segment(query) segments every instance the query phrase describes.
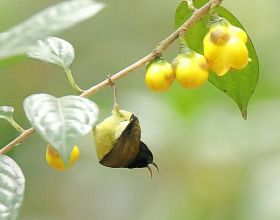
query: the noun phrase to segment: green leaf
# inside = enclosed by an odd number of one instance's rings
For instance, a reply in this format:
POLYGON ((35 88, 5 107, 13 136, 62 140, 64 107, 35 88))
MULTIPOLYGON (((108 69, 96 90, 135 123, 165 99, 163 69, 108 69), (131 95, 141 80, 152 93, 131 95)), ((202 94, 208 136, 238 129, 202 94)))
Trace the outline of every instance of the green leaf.
POLYGON ((25 179, 23 174, 20 168, 14 160, 4 155, 0 155, 0 220, 13 220, 17 219, 22 203, 24 195, 25 183, 25 179))
POLYGON ((73 46, 68 42, 62 39, 54 37, 49 37, 44 40, 39 40, 37 46, 34 47, 27 55, 31 58, 51 63, 56 64, 60 66, 65 69, 71 68, 70 67, 74 59, 75 54, 73 46))
POLYGON ((94 124, 97 120, 99 110, 95 103, 86 98, 75 96, 66 96, 59 98, 57 98, 47 94, 35 94, 28 97, 24 100, 24 108, 27 118, 39 134, 49 143, 55 148, 56 148, 62 157, 65 163, 68 163, 69 158, 73 147, 77 142, 78 139, 92 130, 94 124))
MULTIPOLYGON (((185 38, 190 47, 198 52, 202 53, 203 51, 202 39, 206 34, 208 30, 207 31, 207 26, 210 15, 205 15, 204 17, 193 26, 190 27, 185 35, 185 38)), ((188 5, 186 1, 182 1, 180 5, 177 7, 175 15, 175 27, 178 28, 190 17, 191 17, 192 13, 190 9, 189 10, 188 5)), ((204 1, 206 2, 204 3, 209 2, 204 0, 204 1)), ((201 7, 203 4, 199 6, 201 7)))
MULTIPOLYGON (((214 73, 210 73, 209 80, 215 87, 224 92, 236 102, 242 114, 245 119, 247 118, 247 109, 248 103, 251 97, 254 92, 258 82, 259 76, 259 64, 257 55, 252 42, 249 38, 247 45, 250 57, 252 61, 247 65, 247 67, 241 70, 232 70, 227 74, 223 76, 218 76, 214 73)), ((202 43, 205 35, 208 31, 208 25, 209 15, 207 15, 195 25, 186 32, 185 38, 191 48, 199 53, 203 53, 203 47, 202 43)), ((188 7, 186 2, 182 2, 178 7, 176 11, 175 18, 175 25, 178 29, 192 14, 188 7)), ((233 25, 244 29, 238 19, 233 15, 226 9, 221 6, 217 6, 216 10, 219 15, 225 18, 233 25)), ((206 0, 197 0, 195 6, 200 7, 209 1, 206 0)))
POLYGON ((104 8, 104 4, 96 2, 92 0, 73 0, 71 1, 64 1, 48 8, 42 11, 20 24, 3 33, 0 33, 0 60, 8 58, 14 56, 27 53, 37 41, 37 40, 42 39, 59 31, 61 31, 74 25, 97 14, 100 10, 104 8))
POLYGON ((10 106, 0 106, 0 118, 4 119, 9 121, 9 120, 13 119, 14 108, 10 106))

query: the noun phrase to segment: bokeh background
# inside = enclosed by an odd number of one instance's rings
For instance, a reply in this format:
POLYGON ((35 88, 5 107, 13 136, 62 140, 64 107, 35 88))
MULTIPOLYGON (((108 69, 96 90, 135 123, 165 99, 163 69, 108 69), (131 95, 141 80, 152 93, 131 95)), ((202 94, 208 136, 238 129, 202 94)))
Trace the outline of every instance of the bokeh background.
MULTIPOLYGON (((228 0, 222 4, 240 19, 253 41, 259 56, 260 64, 260 81, 249 105, 247 122, 243 120, 236 105, 224 94, 217 90, 209 83, 198 89, 192 90, 184 90, 176 82, 168 93, 154 93, 149 91, 144 84, 144 67, 117 82, 119 103, 121 107, 135 113, 140 120, 142 128, 142 139, 149 146, 160 169, 159 175, 155 172, 152 181, 146 169, 112 169, 100 166, 96 156, 91 133, 80 140, 81 158, 73 168, 66 172, 58 172, 48 167, 45 161, 45 153, 46 143, 36 134, 14 149, 9 154, 21 167, 26 177, 26 193, 23 208, 19 219, 26 220, 145 220, 275 220, 280 220, 280 108, 279 51, 280 27, 279 0, 256 0, 252 1, 228 0)), ((103 0, 108 7, 95 17, 57 35, 72 43, 76 52, 76 59, 73 65, 74 75, 82 88, 87 88, 103 79, 106 75, 111 74, 127 66, 152 50, 156 44, 174 30, 173 24, 174 12, 180 0, 103 0)), ((53 65, 30 60, 25 60, 0 69, 0 105, 15 106, 15 118, 26 128, 30 126, 24 115, 22 104, 24 98, 35 93, 47 93, 57 96, 61 96, 73 93, 61 69, 53 65)), ((3 31, 27 18, 38 11, 60 1, 54 0, 39 1, 35 0, 1 0, 0 5, 0 31, 3 31)), ((112 95, 109 87, 91 97, 101 108, 100 120, 109 115, 112 107, 112 95)), ((0 146, 2 147, 18 135, 7 122, 0 120, 0 146)), ((164 55, 169 61, 176 55, 178 45, 174 44, 164 55)))

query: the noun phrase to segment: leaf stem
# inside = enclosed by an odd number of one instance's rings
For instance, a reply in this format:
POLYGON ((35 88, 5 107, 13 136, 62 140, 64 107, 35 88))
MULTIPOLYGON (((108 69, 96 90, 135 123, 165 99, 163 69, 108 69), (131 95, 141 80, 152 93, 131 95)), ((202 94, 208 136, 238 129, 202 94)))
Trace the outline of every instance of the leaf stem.
POLYGON ((22 128, 14 119, 15 118, 12 118, 8 120, 13 127, 20 133, 22 133, 26 130, 22 128))
MULTIPOLYGON (((157 47, 150 53, 145 56, 134 63, 116 73, 103 81, 99 83, 84 91, 80 89, 77 85, 74 80, 69 80, 69 81, 74 89, 75 87, 75 91, 79 92, 81 97, 88 97, 94 94, 101 89, 109 85, 111 81, 115 82, 117 80, 127 75, 137 69, 143 66, 147 63, 155 59, 158 55, 163 53, 178 37, 183 35, 187 30, 201 19, 204 15, 208 13, 212 5, 214 4, 218 5, 221 4, 221 0, 209 0, 205 5, 198 9, 194 11, 192 16, 180 27, 176 31, 171 34, 165 39, 159 43, 157 47)), ((36 131, 33 127, 32 127, 23 132, 16 138, 0 150, 0 155, 7 152, 17 145, 21 143, 36 131)), ((68 79, 73 77, 71 71, 66 72, 68 79)))
POLYGON ((186 52, 190 51, 190 49, 186 40, 184 36, 180 36, 179 39, 180 39, 179 50, 180 53, 188 53, 186 52))
POLYGON ((71 69, 67 68, 64 69, 64 70, 66 74, 68 80, 73 90, 77 92, 78 94, 82 94, 85 90, 81 89, 78 85, 73 76, 72 73, 71 69))

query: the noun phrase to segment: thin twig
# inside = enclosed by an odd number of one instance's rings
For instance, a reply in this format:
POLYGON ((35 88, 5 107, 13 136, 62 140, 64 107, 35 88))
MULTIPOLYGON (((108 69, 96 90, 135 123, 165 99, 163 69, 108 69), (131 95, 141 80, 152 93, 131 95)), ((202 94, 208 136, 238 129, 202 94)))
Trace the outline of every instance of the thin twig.
POLYGON ((23 142, 26 139, 31 135, 34 133, 35 133, 35 129, 32 127, 28 129, 23 132, 16 138, 0 150, 0 155, 4 154, 12 149, 16 146, 23 142))
MULTIPOLYGON (((194 11, 193 15, 180 27, 176 31, 171 34, 165 39, 158 44, 158 45, 153 51, 134 63, 118 72, 114 74, 109 78, 114 82, 127 75, 133 71, 143 66, 147 63, 155 59, 158 55, 163 53, 178 37, 186 32, 192 26, 200 20, 205 14, 209 12, 210 9, 213 4, 217 5, 221 4, 221 0, 208 0, 210 1, 200 8, 194 11)), ((34 128, 29 128, 18 136, 18 137, 5 146, 0 150, 0 154, 4 154, 10 150, 17 145, 21 143, 36 131, 34 128)), ((105 80, 88 89, 83 92, 80 96, 84 97, 88 97, 92 95, 101 89, 111 84, 109 79, 105 79, 105 80)))
MULTIPOLYGON (((218 5, 221 3, 220 0, 210 0, 210 1, 200 8, 196 10, 190 18, 180 27, 174 32, 167 37, 166 39, 159 43, 157 47, 150 53, 141 59, 120 71, 116 73, 111 76, 111 80, 115 82, 117 80, 127 75, 133 71, 143 66, 147 63, 155 59, 155 57, 164 52, 179 36, 180 35, 184 34, 188 29, 201 19, 210 9, 213 3, 214 4, 218 5)), ((88 97, 92 95, 102 88, 103 88, 108 85, 110 85, 110 81, 107 79, 98 84, 84 91, 80 96, 84 97, 88 97)))

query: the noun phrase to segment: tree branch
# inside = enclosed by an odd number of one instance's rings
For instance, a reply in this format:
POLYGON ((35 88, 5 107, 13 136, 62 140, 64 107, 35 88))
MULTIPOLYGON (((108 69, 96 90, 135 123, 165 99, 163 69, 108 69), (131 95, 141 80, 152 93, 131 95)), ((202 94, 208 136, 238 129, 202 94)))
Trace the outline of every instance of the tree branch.
MULTIPOLYGON (((114 74, 110 77, 113 82, 127 75, 133 71, 143 66, 147 63, 155 59, 159 55, 163 53, 176 39, 187 31, 192 26, 200 20, 210 10, 212 5, 217 5, 221 4, 221 0, 208 0, 210 1, 200 8, 195 10, 190 18, 180 27, 176 31, 171 34, 165 39, 158 44, 158 45, 153 51, 134 63, 118 72, 114 74)), ((18 137, 5 146, 0 150, 0 155, 4 154, 10 150, 17 145, 21 143, 31 135, 36 132, 34 128, 29 128, 18 136, 18 137)), ((107 86, 111 83, 109 79, 105 79, 105 80, 90 88, 84 91, 80 96, 84 97, 88 97, 92 95, 101 89, 107 86)))
POLYGON ((28 129, 23 132, 16 138, 0 150, 0 155, 4 154, 12 149, 16 146, 23 142, 26 139, 31 135, 34 133, 35 133, 35 129, 32 127, 28 129))

